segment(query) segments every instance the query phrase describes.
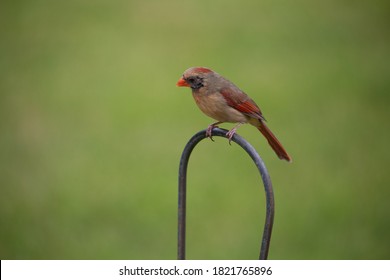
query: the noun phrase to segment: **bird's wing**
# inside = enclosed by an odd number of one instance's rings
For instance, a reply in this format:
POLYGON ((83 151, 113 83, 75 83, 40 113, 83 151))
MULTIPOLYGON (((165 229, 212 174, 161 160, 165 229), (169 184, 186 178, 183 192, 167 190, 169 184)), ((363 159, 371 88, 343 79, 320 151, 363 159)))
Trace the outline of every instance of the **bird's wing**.
POLYGON ((233 108, 250 117, 258 119, 265 120, 260 109, 254 101, 246 94, 240 90, 236 89, 233 90, 229 88, 224 88, 220 91, 229 106, 233 108))

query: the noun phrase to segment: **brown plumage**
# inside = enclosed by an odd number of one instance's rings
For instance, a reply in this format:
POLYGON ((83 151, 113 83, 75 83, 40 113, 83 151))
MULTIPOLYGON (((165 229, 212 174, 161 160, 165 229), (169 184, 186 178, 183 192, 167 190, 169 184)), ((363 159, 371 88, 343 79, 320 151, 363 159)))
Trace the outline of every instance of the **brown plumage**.
POLYGON ((249 123, 257 128, 264 135, 268 142, 279 158, 292 162, 291 158, 275 136, 266 125, 261 111, 255 102, 246 94, 231 82, 210 69, 203 67, 193 67, 186 70, 177 83, 178 86, 190 87, 195 101, 203 113, 218 121, 208 126, 207 136, 211 138, 211 132, 214 127, 224 122, 237 123, 237 125, 226 134, 230 141, 239 126, 245 123, 249 123))

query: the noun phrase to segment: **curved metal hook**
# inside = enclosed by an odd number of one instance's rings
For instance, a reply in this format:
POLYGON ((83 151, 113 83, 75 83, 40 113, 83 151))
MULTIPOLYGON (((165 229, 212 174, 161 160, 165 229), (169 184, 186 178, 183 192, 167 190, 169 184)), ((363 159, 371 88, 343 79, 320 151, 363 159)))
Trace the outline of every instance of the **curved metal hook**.
MULTIPOLYGON (((266 217, 263 234, 259 259, 263 260, 267 259, 268 255, 273 224, 274 216, 274 197, 272 185, 269 174, 264 163, 259 155, 253 147, 243 138, 235 133, 231 140, 241 146, 250 156, 256 165, 261 175, 264 186, 266 197, 266 217)), ((186 220, 186 185, 188 161, 191 153, 195 146, 202 140, 207 138, 205 129, 195 134, 189 141, 185 147, 182 154, 179 168, 178 213, 178 260, 185 260, 185 242, 186 220)), ((212 129, 212 136, 218 136, 228 138, 226 134, 228 130, 217 128, 212 129)))

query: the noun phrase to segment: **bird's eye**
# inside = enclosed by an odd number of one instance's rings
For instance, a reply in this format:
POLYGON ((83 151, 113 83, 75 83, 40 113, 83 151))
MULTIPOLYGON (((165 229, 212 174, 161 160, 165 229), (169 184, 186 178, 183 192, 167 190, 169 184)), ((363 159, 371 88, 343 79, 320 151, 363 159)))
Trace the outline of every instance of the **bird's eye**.
POLYGON ((189 86, 193 89, 198 89, 202 87, 203 87, 203 79, 201 77, 197 76, 191 76, 193 77, 189 77, 185 80, 191 85, 189 86))

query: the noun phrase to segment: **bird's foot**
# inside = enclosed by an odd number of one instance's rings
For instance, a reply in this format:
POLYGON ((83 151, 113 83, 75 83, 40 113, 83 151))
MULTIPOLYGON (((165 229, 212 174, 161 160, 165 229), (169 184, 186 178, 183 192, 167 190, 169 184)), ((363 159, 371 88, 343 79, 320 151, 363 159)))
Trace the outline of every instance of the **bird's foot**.
POLYGON ((213 142, 215 140, 212 137, 212 131, 214 128, 218 128, 218 126, 217 125, 223 122, 215 122, 217 123, 210 124, 206 130, 206 137, 210 138, 213 142))
POLYGON ((235 126, 234 128, 227 132, 226 135, 228 137, 229 145, 231 145, 232 138, 236 132, 237 128, 235 126))
POLYGON ((213 142, 214 140, 212 137, 212 130, 217 127, 219 127, 213 124, 210 125, 209 125, 206 131, 206 137, 210 138, 213 142))
POLYGON ((226 135, 228 138, 230 146, 231 144, 232 139, 236 132, 236 130, 244 123, 239 123, 229 131, 226 134, 226 135))

